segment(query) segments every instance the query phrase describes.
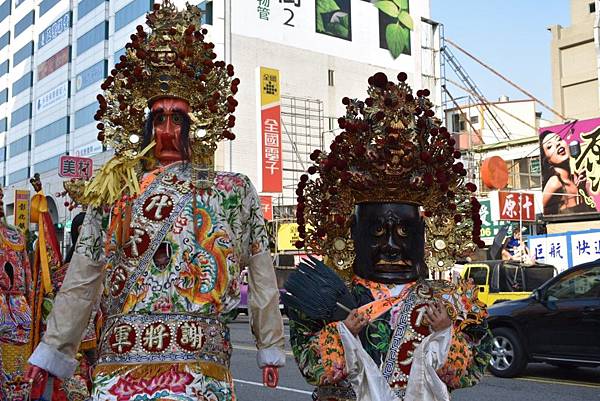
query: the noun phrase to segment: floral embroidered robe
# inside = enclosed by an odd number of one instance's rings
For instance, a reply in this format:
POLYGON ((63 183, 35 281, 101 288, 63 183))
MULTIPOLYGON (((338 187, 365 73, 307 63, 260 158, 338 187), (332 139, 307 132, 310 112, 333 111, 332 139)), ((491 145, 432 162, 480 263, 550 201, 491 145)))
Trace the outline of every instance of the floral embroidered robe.
POLYGON ((278 292, 259 200, 254 188, 247 177, 233 173, 217 173, 211 188, 192 190, 189 164, 175 163, 148 175, 141 184, 142 194, 133 201, 128 239, 120 246, 114 243, 105 263, 101 238, 101 218, 95 210, 88 210, 70 267, 49 319, 47 332, 29 361, 60 377, 71 375, 74 367, 75 338, 81 338, 95 300, 102 287, 102 310, 106 318, 99 346, 98 362, 93 373, 92 399, 105 401, 150 400, 197 400, 226 401, 235 399, 232 379, 229 373, 231 345, 227 328, 228 313, 239 303, 240 267, 249 267, 250 322, 257 341, 259 366, 284 364, 282 319, 278 309, 278 292), (168 258, 161 262, 156 257, 159 247, 168 258))
MULTIPOLYGON (((477 298, 475 287, 465 283, 455 287, 447 281, 420 281, 406 285, 398 295, 392 296, 393 286, 369 281, 356 277, 353 281, 351 291, 362 311, 370 317, 371 323, 358 335, 362 346, 382 372, 390 387, 399 398, 403 400, 410 375, 413 353, 417 346, 430 332, 429 327, 417 325, 427 303, 433 299, 443 299, 453 323, 450 347, 446 362, 436 373, 450 390, 474 385, 480 380, 489 361, 491 348, 491 335, 487 327, 485 306, 477 298)), ((331 401, 356 399, 347 377, 343 344, 336 324, 312 320, 293 309, 290 313, 290 339, 293 352, 302 374, 309 383, 316 386, 315 399, 331 401)))

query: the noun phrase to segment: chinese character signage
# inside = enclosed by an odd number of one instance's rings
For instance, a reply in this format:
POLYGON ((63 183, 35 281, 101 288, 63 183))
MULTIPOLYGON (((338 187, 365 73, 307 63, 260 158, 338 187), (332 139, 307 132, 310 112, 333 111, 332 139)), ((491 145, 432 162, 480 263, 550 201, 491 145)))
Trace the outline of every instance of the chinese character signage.
POLYGON ((71 14, 72 13, 68 12, 65 14, 43 31, 39 35, 38 45, 38 49, 40 49, 51 41, 70 28, 71 18, 71 14))
POLYGON ((273 220, 273 210, 272 197, 270 196, 259 196, 263 214, 264 219, 268 220, 269 221, 273 220))
POLYGON ((68 82, 64 82, 38 97, 36 101, 36 111, 40 112, 55 104, 59 102, 67 99, 68 91, 68 82))
POLYGON ((14 218, 15 226, 24 233, 29 227, 30 215, 30 192, 27 190, 15 190, 14 214, 14 218))
POLYGON ((90 158, 70 156, 64 155, 60 157, 59 168, 59 176, 63 177, 89 179, 93 172, 93 162, 90 158))
POLYGON ((482 223, 480 235, 483 241, 487 239, 492 240, 498 232, 501 226, 496 224, 497 222, 493 219, 491 209, 491 201, 488 199, 479 199, 481 207, 479 212, 482 223))
POLYGON ((78 148, 73 152, 75 156, 82 157, 88 156, 99 153, 103 151, 102 146, 102 144, 97 141, 90 144, 88 144, 78 148))
POLYGON ((499 220, 512 221, 536 221, 536 214, 534 198, 534 194, 526 192, 514 192, 498 191, 499 216, 499 220))
POLYGON ((540 128, 540 154, 542 177, 542 185, 544 198, 543 205, 545 215, 550 215, 580 213, 600 211, 600 117, 571 123, 540 128))
POLYGON ((537 262, 550 264, 556 266, 559 272, 571 267, 584 263, 594 261, 600 258, 600 230, 588 230, 590 231, 569 232, 558 234, 552 234, 537 236, 530 236, 528 239, 530 252, 537 262))
POLYGON ((71 47, 67 46, 43 62, 39 64, 37 68, 38 74, 38 82, 44 78, 68 63, 70 56, 70 48, 71 47))
POLYGON ((261 125, 262 163, 262 192, 282 192, 283 186, 283 175, 281 135, 280 92, 279 71, 274 69, 260 67, 260 79, 259 79, 261 98, 261 116, 260 121, 261 125))

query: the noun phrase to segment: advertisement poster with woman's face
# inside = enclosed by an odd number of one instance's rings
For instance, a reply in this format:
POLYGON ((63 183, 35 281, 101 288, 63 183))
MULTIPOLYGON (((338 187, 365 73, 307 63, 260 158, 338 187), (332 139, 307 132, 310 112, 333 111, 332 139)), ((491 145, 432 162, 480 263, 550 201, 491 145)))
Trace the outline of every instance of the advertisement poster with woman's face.
POLYGON ((544 214, 549 215, 596 212, 600 210, 600 118, 540 128, 540 155, 542 170, 542 183, 544 214))

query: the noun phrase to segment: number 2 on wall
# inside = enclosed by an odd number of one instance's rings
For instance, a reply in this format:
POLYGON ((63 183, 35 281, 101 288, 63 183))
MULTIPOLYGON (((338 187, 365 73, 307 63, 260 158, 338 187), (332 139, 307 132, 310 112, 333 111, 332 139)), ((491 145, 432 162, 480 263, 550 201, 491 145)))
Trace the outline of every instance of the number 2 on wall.
POLYGON ((288 19, 283 24, 287 26, 293 27, 296 26, 291 23, 291 22, 294 17, 294 11, 288 8, 284 8, 284 11, 286 11, 290 14, 288 19))

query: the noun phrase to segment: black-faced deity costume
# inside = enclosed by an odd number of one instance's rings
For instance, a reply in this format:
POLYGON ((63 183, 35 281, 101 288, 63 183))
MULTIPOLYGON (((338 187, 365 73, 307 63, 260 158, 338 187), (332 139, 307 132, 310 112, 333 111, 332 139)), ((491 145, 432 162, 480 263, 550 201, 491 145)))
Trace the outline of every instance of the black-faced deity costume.
MULTIPOLYGON (((319 400, 417 400, 424 401, 449 399, 449 390, 473 385, 480 380, 489 360, 491 337, 487 328, 485 306, 477 300, 476 287, 467 283, 455 285, 443 280, 427 280, 429 271, 443 271, 452 267, 457 257, 464 256, 480 245, 478 203, 471 194, 476 187, 464 181, 466 173, 449 132, 435 119, 427 89, 414 94, 406 83, 406 73, 398 74, 399 83, 390 82, 382 72, 369 79, 368 98, 364 101, 343 99, 348 113, 338 121, 343 131, 334 139, 329 152, 316 150, 311 157, 314 163, 298 184, 297 218, 301 240, 297 245, 323 257, 323 262, 346 280, 353 306, 369 317, 370 322, 355 338, 344 324, 338 312, 333 311, 325 318, 314 319, 302 304, 302 291, 290 313, 291 344, 297 363, 308 382, 316 386, 315 397, 319 400), (442 302, 452 322, 445 330, 434 331, 423 318, 433 301, 442 302)), ((300 280, 328 280, 326 274, 318 273, 320 262, 314 260, 301 270, 300 280)))

